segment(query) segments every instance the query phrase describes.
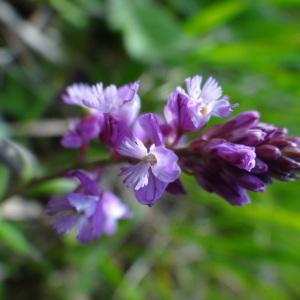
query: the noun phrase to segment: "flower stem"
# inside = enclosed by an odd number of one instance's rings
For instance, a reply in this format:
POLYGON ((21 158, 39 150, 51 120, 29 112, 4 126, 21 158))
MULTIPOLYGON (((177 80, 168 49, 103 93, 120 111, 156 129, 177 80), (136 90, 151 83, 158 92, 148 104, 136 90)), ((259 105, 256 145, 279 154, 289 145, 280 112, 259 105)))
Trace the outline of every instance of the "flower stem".
POLYGON ((93 168, 97 166, 99 167, 103 167, 120 163, 128 161, 123 157, 117 157, 113 156, 115 157, 110 157, 99 160, 94 161, 82 162, 78 162, 72 165, 67 168, 62 169, 52 174, 38 178, 35 178, 24 184, 22 184, 13 189, 6 192, 2 199, 3 200, 18 194, 24 194, 31 190, 37 186, 51 180, 62 177, 69 171, 73 169, 89 169, 93 168))
MULTIPOLYGON (((74 169, 89 169, 97 167, 104 167, 117 164, 126 162, 130 162, 131 160, 127 158, 113 155, 109 157, 102 159, 94 161, 85 161, 77 162, 67 168, 62 169, 52 174, 37 178, 35 178, 26 183, 17 186, 13 189, 6 192, 2 199, 2 200, 6 199, 15 195, 21 195, 27 193, 39 185, 51 180, 58 179, 56 178, 64 177, 67 172, 74 169)), ((181 148, 177 149, 173 149, 178 156, 185 156, 190 154, 190 151, 186 148, 181 148)))

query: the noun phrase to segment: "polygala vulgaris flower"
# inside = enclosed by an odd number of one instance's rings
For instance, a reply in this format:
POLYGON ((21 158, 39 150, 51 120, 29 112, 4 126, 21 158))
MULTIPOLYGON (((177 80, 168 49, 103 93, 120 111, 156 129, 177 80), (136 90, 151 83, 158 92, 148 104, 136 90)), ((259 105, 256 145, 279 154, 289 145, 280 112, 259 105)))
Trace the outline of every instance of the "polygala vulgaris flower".
POLYGON ((265 175, 269 177, 270 181, 272 177, 277 179, 286 181, 296 179, 298 178, 300 170, 300 145, 299 138, 290 136, 289 137, 287 129, 283 128, 279 128, 274 125, 260 122, 260 113, 253 111, 242 113, 223 125, 217 125, 212 128, 205 134, 205 138, 224 138, 233 142, 245 144, 249 146, 254 146, 257 157, 256 160, 256 167, 253 171, 264 171, 265 175))
POLYGON ((153 143, 157 146, 162 145, 164 142, 165 137, 161 129, 161 128, 164 124, 164 122, 163 118, 158 115, 154 113, 146 113, 141 115, 137 118, 137 119, 133 127, 133 136, 137 138, 143 142, 147 147, 150 147, 153 143))
POLYGON ((209 130, 202 136, 191 143, 190 148, 193 154, 188 157, 182 158, 186 169, 196 177, 200 185, 210 192, 215 192, 223 197, 232 204, 237 205, 241 205, 249 203, 250 199, 245 190, 257 192, 261 192, 265 190, 266 186, 272 183, 272 178, 286 181, 295 179, 299 177, 300 167, 300 146, 299 139, 288 136, 286 129, 278 128, 273 125, 259 122, 260 114, 254 111, 249 111, 241 114, 224 124, 220 125, 216 125, 209 130))
POLYGON ((79 148, 89 143, 90 141, 99 136, 102 128, 103 118, 98 115, 91 114, 80 119, 80 120, 70 124, 70 128, 68 132, 64 135, 62 141, 62 145, 67 148, 79 148))
POLYGON ((214 116, 222 118, 228 117, 231 113, 236 104, 230 104, 228 97, 222 97, 222 89, 215 80, 211 77, 202 85, 202 77, 197 75, 197 76, 187 78, 185 81, 187 91, 178 86, 175 91, 170 96, 164 111, 165 117, 168 123, 172 125, 180 134, 191 131, 197 130, 205 126, 209 120, 211 116, 214 116))
POLYGON ((53 226, 59 234, 64 234, 70 232, 73 228, 77 228, 77 239, 82 243, 88 243, 100 237, 103 232, 109 235, 114 234, 117 228, 117 220, 130 217, 129 211, 126 205, 122 203, 120 199, 116 195, 111 192, 99 189, 96 183, 88 173, 79 170, 70 172, 68 176, 79 180, 80 184, 73 193, 69 193, 63 196, 53 197, 49 202, 47 208, 47 213, 52 216, 54 216, 53 222, 53 226))
MULTIPOLYGON (((160 199, 165 191, 178 195, 187 193, 180 179, 181 171, 194 176, 200 186, 209 192, 218 194, 231 204, 241 206, 251 202, 248 191, 262 192, 276 179, 287 181, 300 178, 300 138, 289 136, 287 130, 260 121, 260 114, 254 110, 242 113, 223 124, 217 124, 204 132, 204 128, 212 116, 220 118, 228 117, 237 104, 230 104, 229 99, 225 97, 217 81, 211 77, 204 83, 199 75, 185 79, 186 89, 178 87, 169 97, 164 110, 164 118, 154 113, 146 113, 139 115, 140 101, 138 94, 139 85, 138 81, 119 87, 112 85, 105 87, 100 83, 94 85, 82 84, 74 84, 68 87, 63 97, 65 103, 84 107, 88 114, 72 125, 69 132, 63 137, 62 143, 65 147, 76 148, 81 147, 80 159, 85 155, 89 142, 98 137, 105 146, 109 146, 111 156, 94 167, 106 168, 110 164, 127 162, 119 172, 124 184, 133 191, 136 198, 142 204, 151 206, 160 199), (192 141, 188 141, 188 133, 198 131, 198 136, 192 141)), ((53 225, 57 232, 63 234, 69 232, 72 228, 77 228, 77 239, 84 244, 100 237, 102 233, 113 234, 117 227, 117 220, 130 217, 127 206, 115 195, 98 187, 99 179, 95 174, 79 170, 68 173, 69 177, 79 180, 79 184, 74 192, 58 197, 52 197, 47 208, 48 214, 53 216, 53 225)))
POLYGON ((66 88, 66 92, 63 96, 64 103, 85 107, 95 113, 102 114, 108 114, 120 120, 124 120, 127 124, 131 124, 134 121, 138 114, 140 109, 140 99, 137 93, 139 88, 139 83, 137 80, 136 82, 127 84, 118 88, 116 85, 110 85, 104 88, 102 83, 98 83, 94 85, 90 85, 81 83, 77 84, 73 84, 66 88))
POLYGON ((136 160, 136 163, 130 164, 129 166, 122 168, 120 175, 125 175, 124 183, 127 187, 132 188, 139 202, 151 206, 161 197, 169 183, 174 181, 180 176, 180 169, 177 163, 178 157, 173 151, 163 146, 156 146, 153 144, 148 150, 145 146, 139 139, 136 138, 132 140, 126 138, 118 149, 118 153, 126 157, 136 160))
POLYGON ((72 128, 65 136, 62 142, 63 146, 75 148, 80 144, 80 147, 86 139, 89 141, 98 136, 104 144, 112 148, 118 147, 125 137, 130 137, 130 127, 135 120, 140 110, 140 99, 137 93, 139 88, 139 81, 127 84, 119 88, 114 85, 110 85, 104 88, 102 83, 91 85, 81 83, 77 84, 73 84, 67 88, 63 98, 64 102, 68 104, 77 105, 86 108, 93 117, 85 117, 72 128), (87 128, 91 125, 95 126, 88 131, 87 128), (98 123, 90 121, 95 120, 98 116, 98 123), (100 131, 101 135, 99 136, 100 131))

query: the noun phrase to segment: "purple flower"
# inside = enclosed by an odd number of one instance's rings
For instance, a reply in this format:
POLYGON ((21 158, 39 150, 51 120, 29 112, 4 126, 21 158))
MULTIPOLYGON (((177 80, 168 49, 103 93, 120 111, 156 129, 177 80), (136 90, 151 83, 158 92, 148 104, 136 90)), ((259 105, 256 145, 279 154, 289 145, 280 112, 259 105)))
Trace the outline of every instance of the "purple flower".
POLYGON ((255 167, 256 161, 256 157, 255 148, 253 147, 246 146, 242 144, 237 144, 229 142, 225 140, 219 139, 214 139, 206 143, 206 144, 203 148, 203 153, 205 156, 205 152, 210 152, 217 157, 227 162, 236 167, 247 171, 251 171, 255 167))
POLYGON ((131 128, 128 127, 127 123, 123 120, 116 119, 116 118, 108 114, 107 113, 104 117, 103 125, 100 136, 102 142, 106 145, 110 147, 114 150, 121 145, 122 141, 126 136, 127 138, 132 136, 131 132, 131 128))
POLYGON ((182 92, 186 94, 194 104, 194 114, 192 120, 195 126, 195 127, 199 128, 206 124, 211 116, 216 116, 222 118, 228 117, 232 113, 232 109, 237 104, 231 105, 227 97, 222 97, 222 89, 214 78, 211 77, 210 76, 201 89, 202 77, 200 76, 195 76, 186 79, 185 81, 187 89, 187 94, 183 89, 182 92))
POLYGON ((117 221, 123 218, 127 218, 130 216, 128 208, 120 200, 117 196, 110 192, 100 190, 97 186, 96 182, 92 179, 88 173, 81 171, 74 171, 69 173, 69 177, 76 178, 80 181, 80 185, 76 188, 75 192, 59 197, 53 197, 49 202, 47 208, 47 213, 53 217, 54 215, 53 226, 59 234, 66 234, 74 228, 77 228, 77 239, 82 243, 88 243, 100 237, 103 232, 111 236, 117 230, 117 221))
POLYGON ((248 146, 250 145, 255 147, 256 157, 256 164, 252 172, 259 172, 264 171, 269 178, 273 177, 283 181, 291 180, 298 178, 300 170, 299 141, 297 144, 297 138, 289 136, 287 130, 283 128, 279 128, 271 124, 263 123, 259 121, 260 116, 258 112, 251 111, 240 114, 225 124, 213 127, 204 135, 205 139, 212 138, 222 138, 232 142, 244 143, 248 146))
POLYGON ((67 148, 78 148, 83 146, 87 144, 99 135, 101 131, 103 120, 100 115, 91 115, 84 117, 80 120, 70 125, 70 129, 64 136, 62 140, 62 145, 67 148))
POLYGON ((191 102, 188 96, 181 92, 181 89, 177 88, 175 92, 174 92, 169 96, 168 101, 164 109, 164 115, 167 122, 175 131, 175 138, 183 133, 198 130, 192 120, 194 113, 193 107, 194 108, 193 102, 191 102))
POLYGON ((245 190, 246 189, 253 191, 264 191, 265 184, 257 175, 249 173, 256 167, 256 157, 255 148, 239 144, 235 144, 222 139, 214 138, 210 140, 199 139, 191 143, 190 148, 193 154, 188 155, 183 160, 183 169, 194 175, 201 186, 210 192, 216 193, 223 197, 230 203, 234 205, 243 205, 249 203, 250 199, 245 190))
POLYGON ((117 148, 125 137, 131 137, 131 128, 130 127, 135 120, 140 110, 140 99, 137 93, 139 88, 139 82, 134 82, 118 88, 114 85, 110 85, 104 88, 102 82, 94 85, 82 84, 74 84, 68 87, 63 97, 64 103, 82 106, 88 109, 92 115, 97 115, 102 120, 100 129, 96 125, 93 129, 91 126, 89 131, 84 129, 93 123, 86 124, 86 122, 80 123, 65 136, 63 143, 65 145, 76 147, 79 143, 80 145, 87 134, 94 136, 95 132, 97 136, 101 132, 100 137, 103 143, 110 147, 117 148))
POLYGON ((224 124, 214 126, 205 133, 198 139, 193 141, 189 147, 192 153, 185 155, 181 158, 183 170, 188 172, 194 174, 200 185, 208 191, 219 194, 232 204, 237 205, 243 205, 251 201, 245 190, 257 192, 261 192, 265 190, 266 186, 272 183, 273 178, 286 181, 299 178, 300 168, 300 155, 299 138, 292 137, 288 136, 286 129, 278 128, 270 124, 262 123, 259 120, 260 116, 258 112, 250 111, 241 114, 224 124))
POLYGON ((222 97, 222 90, 216 81, 211 76, 204 84, 201 88, 202 76, 195 76, 185 79, 187 91, 177 86, 176 92, 172 93, 165 108, 165 116, 168 123, 173 125, 180 133, 191 131, 194 131, 205 126, 211 116, 216 116, 222 118, 228 117, 231 113, 233 108, 237 106, 236 104, 231 105, 227 97, 222 97))
POLYGON ((137 137, 135 140, 125 139, 117 151, 123 156, 136 160, 136 164, 131 164, 121 170, 120 175, 125 175, 124 184, 128 187, 133 189, 138 200, 143 204, 151 206, 159 199, 165 190, 168 184, 176 180, 180 174, 180 169, 177 163, 178 158, 173 151, 162 146, 158 146, 152 145, 149 150, 145 146, 137 137))
POLYGON ((174 195, 185 195, 187 193, 183 185, 182 181, 179 178, 167 185, 166 191, 174 195))
POLYGON ((224 124, 218 124, 214 126, 206 132, 203 136, 204 139, 219 138, 233 139, 237 139, 242 134, 246 132, 250 129, 256 128, 259 124, 260 114, 256 111, 248 111, 239 114, 235 117, 224 124))
POLYGON ((125 121, 128 124, 132 124, 139 112, 140 108, 140 99, 137 93, 139 88, 139 81, 133 83, 127 84, 119 88, 114 85, 110 85, 104 88, 102 83, 91 85, 81 83, 77 84, 73 84, 66 89, 66 92, 63 96, 64 103, 82 106, 87 108, 93 112, 99 114, 109 114, 117 119, 125 121))
POLYGON ((215 161, 211 160, 210 162, 205 164, 202 166, 198 166, 193 169, 196 178, 200 185, 209 192, 213 192, 219 195, 225 199, 231 204, 241 206, 250 203, 250 199, 246 192, 244 187, 237 182, 237 178, 239 178, 238 173, 235 173, 215 161))
POLYGON ((164 122, 162 118, 156 114, 152 113, 146 113, 141 115, 137 118, 137 119, 133 127, 133 136, 134 136, 143 142, 145 145, 150 147, 153 143, 157 146, 162 145, 164 139, 164 135, 160 127, 164 125, 164 122))

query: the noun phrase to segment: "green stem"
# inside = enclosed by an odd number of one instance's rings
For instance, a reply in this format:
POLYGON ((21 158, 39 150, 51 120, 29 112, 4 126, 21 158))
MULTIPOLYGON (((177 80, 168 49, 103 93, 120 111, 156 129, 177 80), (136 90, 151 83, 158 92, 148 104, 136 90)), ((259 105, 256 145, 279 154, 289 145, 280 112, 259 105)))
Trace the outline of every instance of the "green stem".
POLYGON ((127 160, 128 159, 122 157, 118 158, 114 157, 109 157, 107 158, 95 161, 83 162, 78 162, 68 167, 69 168, 62 169, 52 174, 38 178, 35 178, 25 184, 19 186, 10 191, 9 191, 3 196, 3 200, 15 195, 28 193, 27 192, 35 187, 48 181, 51 180, 65 176, 66 173, 71 170, 76 169, 90 169, 96 166, 104 167, 107 166, 119 163, 126 162, 127 160))
MULTIPOLYGON (((5 193, 5 194, 2 198, 2 200, 6 199, 12 196, 17 195, 25 194, 26 193, 35 187, 48 181, 65 176, 65 175, 69 170, 78 169, 89 169, 97 167, 103 167, 120 163, 135 161, 124 157, 114 157, 112 156, 110 157, 95 161, 82 162, 78 162, 72 165, 67 168, 60 170, 52 174, 38 178, 33 179, 25 184, 18 186, 12 190, 5 193)), ((186 148, 182 148, 174 150, 179 157, 181 156, 190 155, 190 151, 186 148)))

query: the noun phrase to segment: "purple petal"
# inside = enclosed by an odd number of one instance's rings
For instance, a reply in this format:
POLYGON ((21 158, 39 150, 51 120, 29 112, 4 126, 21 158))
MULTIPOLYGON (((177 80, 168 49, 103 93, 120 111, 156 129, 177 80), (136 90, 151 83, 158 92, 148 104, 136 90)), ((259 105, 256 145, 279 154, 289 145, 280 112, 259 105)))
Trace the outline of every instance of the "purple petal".
POLYGON ((91 109, 94 109, 100 112, 106 112, 105 107, 106 107, 105 103, 104 94, 103 85, 101 82, 90 86, 90 92, 89 90, 90 96, 91 97, 87 97, 83 100, 83 104, 87 107, 91 109))
POLYGON ((93 214, 90 218, 90 223, 93 229, 93 232, 95 239, 101 238, 100 237, 102 233, 105 229, 105 225, 106 219, 105 213, 103 210, 103 198, 98 201, 98 202, 93 214))
POLYGON ((205 83, 202 90, 201 94, 201 98, 205 99, 206 100, 215 100, 219 99, 222 95, 222 88, 220 87, 215 79, 211 77, 209 77, 207 81, 205 83))
POLYGON ((128 157, 134 158, 142 160, 143 159, 147 156, 148 152, 146 147, 144 146, 143 142, 136 138, 134 140, 128 139, 130 138, 125 138, 122 143, 120 147, 117 150, 117 152, 123 156, 128 157))
POLYGON ((237 178, 239 185, 249 190, 256 192, 264 192, 265 190, 265 183, 257 177, 249 174, 243 174, 237 178))
POLYGON ((82 83, 74 83, 66 88, 66 92, 63 96, 63 101, 67 104, 84 106, 83 101, 89 99, 91 96, 91 88, 88 84, 82 83))
POLYGON ((123 121, 129 125, 131 125, 135 120, 138 115, 139 111, 140 111, 141 103, 140 99, 137 93, 139 88, 139 81, 135 81, 137 82, 127 84, 123 86, 118 89, 119 105, 120 106, 112 111, 112 115, 123 121))
POLYGON ((111 147, 115 148, 120 146, 125 137, 131 137, 131 133, 127 123, 123 120, 116 119, 116 118, 112 116, 107 114, 104 118, 104 122, 101 134, 100 136, 103 143, 111 147))
POLYGON ((58 213, 71 208, 71 206, 68 199, 67 200, 67 195, 63 196, 60 196, 52 197, 48 203, 46 208, 46 212, 47 214, 52 216, 58 213))
POLYGON ((107 235, 112 235, 116 232, 118 223, 117 223, 119 219, 128 217, 129 215, 129 211, 126 205, 125 206, 117 196, 110 192, 105 192, 102 199, 102 206, 105 217, 105 221, 103 225, 103 229, 107 235))
POLYGON ((124 102, 127 102, 133 100, 137 93, 140 85, 140 83, 139 81, 135 81, 135 82, 123 85, 123 86, 118 89, 118 93, 121 98, 122 98, 124 102))
POLYGON ((232 136, 232 134, 236 131, 240 132, 241 130, 245 130, 251 128, 257 124, 260 117, 259 113, 255 111, 249 111, 240 114, 235 117, 223 125, 218 125, 213 127, 209 130, 208 130, 204 136, 204 138, 208 139, 212 138, 217 137, 223 138, 229 135, 232 136))
POLYGON ((270 160, 277 160, 282 154, 280 149, 272 145, 262 145, 257 147, 256 148, 256 152, 257 154, 261 159, 269 161, 270 160))
POLYGON ((127 126, 131 125, 136 119, 139 113, 141 105, 140 98, 136 95, 134 99, 131 101, 124 102, 116 111, 112 113, 112 115, 123 121, 127 124, 129 124, 127 126))
POLYGON ((99 200, 99 196, 93 196, 80 193, 69 193, 67 197, 72 207, 74 207, 79 214, 83 213, 86 217, 90 217, 94 212, 96 208, 97 204, 99 200))
POLYGON ((148 184, 148 176, 150 165, 150 163, 140 162, 138 164, 132 165, 129 166, 121 169, 121 173, 118 175, 127 175, 123 182, 126 186, 135 190, 138 190, 148 184))
POLYGON ((72 170, 67 173, 67 177, 72 178, 77 178, 80 182, 85 191, 86 192, 91 195, 96 195, 97 197, 100 193, 100 190, 97 185, 97 184, 93 179, 91 174, 85 171, 81 170, 72 170))
POLYGON ((117 85, 111 84, 104 89, 104 95, 105 101, 109 106, 111 109, 112 110, 118 108, 124 102, 120 98, 118 94, 118 90, 116 86, 117 85))
POLYGON ((153 113, 147 113, 138 117, 138 118, 135 123, 134 128, 134 136, 140 139, 144 144, 149 145, 155 144, 157 146, 161 145, 163 141, 163 133, 162 135, 160 124, 161 126, 162 121, 159 116, 153 113))
POLYGON ((196 75, 196 76, 185 79, 186 87, 187 87, 187 91, 190 96, 195 99, 199 98, 201 91, 201 87, 202 77, 198 75, 196 75))
POLYGON ((249 129, 249 130, 238 132, 231 137, 230 140, 233 142, 246 145, 249 146, 255 146, 263 142, 266 136, 266 134, 264 131, 257 129, 249 129))
POLYGON ((74 214, 69 213, 69 214, 64 215, 55 217, 52 223, 53 226, 57 233, 62 234, 68 233, 77 223, 78 219, 78 217, 74 214))
POLYGON ((214 105, 211 114, 212 112, 212 115, 222 118, 226 118, 227 117, 232 113, 233 109, 233 108, 238 106, 238 104, 230 104, 230 102, 225 98, 222 99, 217 101, 216 101, 214 105))
POLYGON ((89 142, 93 139, 97 137, 101 131, 103 120, 102 116, 96 115, 90 115, 88 116, 83 118, 79 121, 72 125, 70 131, 65 134, 62 140, 62 144, 64 147, 71 148, 78 148, 82 146, 84 144, 89 142))
POLYGON ((161 181, 168 183, 175 181, 179 176, 181 171, 180 168, 177 163, 178 159, 177 155, 171 150, 166 148, 162 146, 159 146, 149 152, 155 156, 157 162, 153 165, 151 167, 153 173, 155 177, 156 177, 161 181))
POLYGON ((190 116, 191 114, 191 119, 195 127, 195 128, 199 129, 204 127, 208 122, 210 118, 211 114, 211 112, 204 114, 201 113, 202 105, 201 103, 194 102, 190 102, 189 106, 188 107, 190 116))
POLYGON ((62 141, 61 142, 62 145, 67 148, 79 148, 81 147, 83 143, 82 138, 75 130, 70 130, 70 131, 66 133, 63 137, 62 141))
POLYGON ((83 220, 81 220, 81 224, 79 226, 77 237, 77 238, 80 242, 84 244, 89 243, 95 239, 97 238, 94 234, 94 229, 90 221, 85 219, 83 220))
POLYGON ((165 117, 168 124, 169 124, 179 132, 186 132, 193 131, 197 130, 192 120, 192 118, 194 113, 191 109, 191 105, 188 96, 184 94, 185 93, 179 90, 181 89, 177 89, 176 91, 171 94, 165 107, 164 112, 165 117))
POLYGON ((235 183, 232 178, 223 178, 219 173, 213 174, 215 173, 208 170, 204 170, 205 175, 197 176, 198 183, 207 190, 207 191, 217 193, 231 204, 241 206, 247 204, 251 202, 249 197, 244 189, 235 183))
POLYGON ((96 115, 89 115, 81 120, 77 127, 77 132, 81 135, 84 142, 88 142, 97 137, 101 131, 103 120, 102 116, 96 115))
POLYGON ((211 142, 207 147, 214 153, 221 158, 233 165, 239 168, 244 170, 251 171, 255 166, 255 159, 256 157, 255 148, 246 146, 244 145, 231 143, 226 141, 220 141, 216 140, 211 142))
POLYGON ((118 220, 123 218, 127 218, 131 216, 127 206, 114 194, 110 192, 104 192, 101 201, 101 205, 98 213, 95 212, 93 223, 95 234, 100 235, 103 230, 107 235, 111 235, 115 233, 117 228, 117 224, 118 220))
POLYGON ((251 173, 257 174, 264 173, 268 171, 268 165, 264 162, 258 158, 256 158, 255 162, 255 166, 251 171, 251 173))
POLYGON ((161 181, 154 176, 151 170, 150 169, 149 174, 148 185, 144 187, 134 191, 136 197, 140 203, 146 205, 151 206, 161 197, 165 190, 167 186, 167 183, 161 181))
POLYGON ((128 207, 114 194, 111 192, 104 192, 102 198, 102 204, 103 210, 106 216, 113 219, 128 218, 130 215, 128 207))
POLYGON ((242 206, 246 204, 249 204, 251 201, 246 191, 242 188, 238 186, 227 186, 226 188, 224 185, 222 190, 221 188, 216 192, 223 197, 230 203, 233 205, 242 206))
POLYGON ((187 193, 180 179, 177 179, 173 182, 169 183, 166 189, 166 191, 174 195, 185 195, 187 193))

